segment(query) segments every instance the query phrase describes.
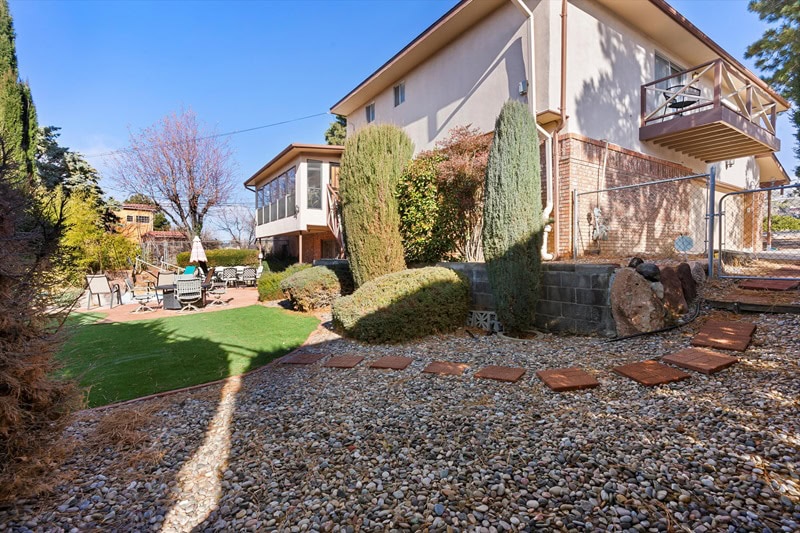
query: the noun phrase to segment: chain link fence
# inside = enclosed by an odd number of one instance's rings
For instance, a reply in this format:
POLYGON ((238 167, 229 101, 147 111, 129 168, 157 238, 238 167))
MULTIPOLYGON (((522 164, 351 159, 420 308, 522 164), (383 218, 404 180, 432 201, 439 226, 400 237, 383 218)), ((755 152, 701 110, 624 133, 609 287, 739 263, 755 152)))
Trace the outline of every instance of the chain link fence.
POLYGON ((800 279, 800 184, 790 186, 741 191, 726 194, 719 199, 719 272, 721 277, 748 278, 800 279))
POLYGON ((707 250, 707 219, 709 174, 695 175, 585 192, 574 192, 574 210, 573 247, 575 258, 597 256, 617 259, 634 255, 646 258, 687 258, 691 256, 703 257, 707 250))

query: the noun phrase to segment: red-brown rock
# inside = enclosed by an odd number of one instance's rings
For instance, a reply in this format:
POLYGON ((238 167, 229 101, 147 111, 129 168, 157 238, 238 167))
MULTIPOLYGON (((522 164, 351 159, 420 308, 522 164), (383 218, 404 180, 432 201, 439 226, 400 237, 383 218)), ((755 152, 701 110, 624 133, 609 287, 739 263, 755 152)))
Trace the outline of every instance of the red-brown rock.
POLYGON ((624 268, 617 271, 611 290, 611 300, 612 312, 616 325, 618 336, 626 336, 642 332, 652 331, 665 327, 665 311, 662 302, 654 293, 648 281, 632 269, 624 268))
POLYGON ((664 287, 664 305, 668 313, 674 318, 680 317, 688 311, 688 307, 684 295, 681 281, 678 276, 674 268, 665 265, 660 272, 660 278, 661 282, 664 287))
POLYGON ((684 298, 687 304, 691 304, 697 297, 697 283, 693 277, 690 265, 684 262, 678 265, 676 272, 679 279, 680 280, 684 298))

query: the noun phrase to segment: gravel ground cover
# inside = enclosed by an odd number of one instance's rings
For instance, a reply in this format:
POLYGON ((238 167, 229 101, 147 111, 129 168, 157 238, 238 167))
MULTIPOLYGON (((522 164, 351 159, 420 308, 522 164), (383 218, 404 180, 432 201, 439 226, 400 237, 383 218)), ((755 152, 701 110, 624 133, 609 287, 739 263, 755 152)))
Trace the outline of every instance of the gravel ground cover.
POLYGON ((688 347, 691 336, 708 317, 734 319, 738 316, 714 311, 681 330, 610 344, 601 339, 550 336, 522 342, 490 337, 471 338, 464 332, 397 346, 366 346, 319 333, 304 350, 311 353, 366 356, 360 366, 347 370, 309 366, 271 366, 241 379, 152 401, 142 438, 121 444, 90 445, 105 420, 126 418, 138 404, 82 413, 68 431, 76 446, 68 461, 53 474, 59 484, 50 496, 21 501, 0 511, 0 529, 46 531, 68 530, 397 531, 793 531, 800 530, 800 373, 798 369, 800 316, 752 315, 738 317, 758 324, 753 343, 736 365, 710 377, 693 371, 690 380, 650 389, 610 372, 613 366, 664 355, 688 347), (534 375, 536 370, 577 365, 597 376, 600 388, 561 394, 551 392, 534 375), (515 385, 475 379, 471 375, 487 363, 525 367, 527 373, 515 385), (420 372, 434 359, 468 363, 465 376, 437 376, 420 372), (387 354, 414 357, 414 362, 403 371, 370 370, 367 363, 387 354))

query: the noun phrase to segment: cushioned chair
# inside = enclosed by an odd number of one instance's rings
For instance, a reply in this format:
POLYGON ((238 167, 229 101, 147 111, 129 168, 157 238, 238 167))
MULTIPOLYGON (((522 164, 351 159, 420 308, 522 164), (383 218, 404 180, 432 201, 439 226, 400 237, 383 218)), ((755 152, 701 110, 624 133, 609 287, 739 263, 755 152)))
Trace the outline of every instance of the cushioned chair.
POLYGON ((192 310, 199 310, 194 304, 202 299, 202 282, 199 278, 185 274, 178 277, 176 281, 176 297, 181 306, 180 312, 192 310))
POLYGON ((148 312, 155 311, 155 309, 146 305, 151 301, 157 298, 155 291, 148 287, 135 287, 135 286, 131 279, 126 277, 125 279, 125 283, 133 298, 138 305, 138 306, 132 313, 148 312))
POLYGON ((110 308, 113 308, 114 294, 117 298, 118 304, 121 305, 121 292, 118 284, 112 284, 105 274, 100 274, 96 275, 86 275, 88 293, 87 304, 89 310, 93 296, 97 296, 98 306, 101 306, 100 296, 107 294, 110 296, 109 301, 110 308))
MULTIPOLYGON (((157 276, 157 280, 156 285, 164 287, 165 286, 175 286, 175 281, 176 275, 174 272, 164 271, 159 271, 157 276)), ((160 304, 162 302, 164 295, 164 289, 159 290, 156 290, 156 294, 157 300, 160 304)))

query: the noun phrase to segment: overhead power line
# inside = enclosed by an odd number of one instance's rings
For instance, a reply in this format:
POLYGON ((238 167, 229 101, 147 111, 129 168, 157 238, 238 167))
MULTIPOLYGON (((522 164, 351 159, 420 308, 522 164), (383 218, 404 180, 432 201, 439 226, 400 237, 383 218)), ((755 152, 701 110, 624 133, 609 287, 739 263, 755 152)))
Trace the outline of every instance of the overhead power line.
MULTIPOLYGON (((327 115, 329 114, 328 111, 287 120, 249 128, 205 136, 196 137, 188 140, 203 140, 224 137, 273 127, 327 115)), ((116 150, 95 154, 85 154, 84 157, 89 158, 102 158, 112 156, 117 154, 130 152, 135 150, 132 148, 124 148, 116 150)), ((150 149, 166 145, 164 144, 152 144, 143 148, 150 149)))

